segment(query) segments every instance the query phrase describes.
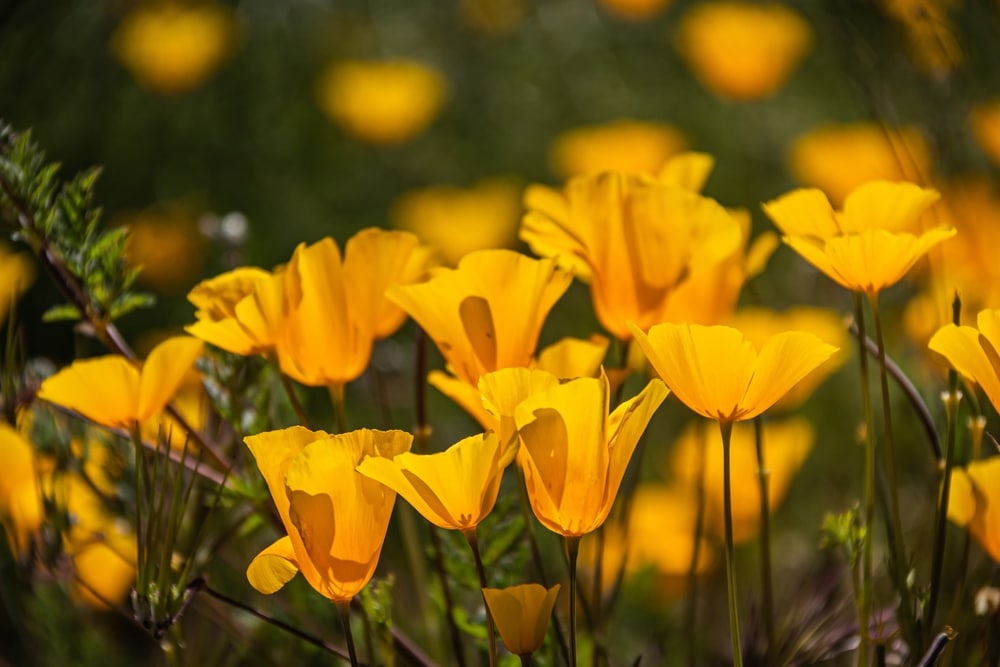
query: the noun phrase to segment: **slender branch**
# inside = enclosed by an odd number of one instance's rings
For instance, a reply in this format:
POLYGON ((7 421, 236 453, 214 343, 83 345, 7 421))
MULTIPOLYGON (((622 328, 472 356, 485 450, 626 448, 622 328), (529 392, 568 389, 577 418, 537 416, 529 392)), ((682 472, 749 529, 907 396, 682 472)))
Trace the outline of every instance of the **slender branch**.
POLYGON ((724 464, 723 469, 725 532, 725 552, 730 628, 734 667, 742 667, 743 663, 738 610, 738 601, 735 569, 731 481, 731 471, 730 450, 733 425, 731 421, 720 421, 719 423, 723 447, 724 464))
POLYGON ((476 529, 472 528, 463 532, 472 551, 477 572, 486 615, 486 620, 489 645, 489 661, 490 667, 496 667, 497 661, 497 650, 496 637, 493 618, 491 610, 486 600, 483 592, 488 586, 483 562, 481 556, 476 529))
POLYGON ((864 536, 860 598, 858 602, 858 624, 860 639, 857 663, 859 667, 868 667, 870 651, 870 634, 869 629, 872 604, 872 541, 874 521, 875 489, 875 451, 874 422, 871 405, 866 347, 867 338, 865 334, 863 301, 860 293, 855 292, 855 325, 857 326, 859 343, 862 349, 859 355, 860 385, 863 406, 865 438, 864 481, 864 536))
POLYGON ((767 643, 765 665, 774 665, 775 636, 775 629, 770 530, 769 484, 770 472, 766 464, 764 450, 762 417, 758 416, 753 420, 760 492, 761 534, 760 538, 763 605, 764 620, 767 643))

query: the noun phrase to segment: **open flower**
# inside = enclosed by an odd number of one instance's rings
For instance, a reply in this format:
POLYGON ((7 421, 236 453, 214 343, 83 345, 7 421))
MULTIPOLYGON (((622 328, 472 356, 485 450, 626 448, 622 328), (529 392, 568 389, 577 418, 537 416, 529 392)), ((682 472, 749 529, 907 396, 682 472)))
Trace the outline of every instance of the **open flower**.
POLYGON ((809 25, 799 14, 786 5, 774 2, 756 3, 733 1, 698 2, 681 18, 676 39, 678 51, 704 87, 721 97, 739 100, 752 100, 769 96, 778 90, 811 47, 812 35, 809 25))
POLYGON ((805 377, 828 359, 837 349, 809 332, 784 332, 771 337, 759 350, 738 330, 731 327, 665 323, 652 327, 646 335, 636 325, 629 323, 636 341, 657 373, 683 403, 699 414, 722 423, 751 419, 768 409, 805 377))
POLYGON ((162 2, 141 4, 125 16, 113 35, 112 48, 115 55, 141 84, 158 93, 169 95, 186 92, 197 87, 213 73, 231 50, 235 36, 235 24, 232 10, 223 5, 211 3, 162 2))
POLYGON ((364 429, 333 436, 299 427, 248 436, 245 440, 266 482, 288 535, 279 539, 253 559, 246 572, 252 587, 267 595, 278 590, 299 571, 317 592, 335 602, 347 602, 368 583, 377 564, 396 495, 391 489, 356 472, 357 467, 366 456, 390 458, 409 450, 413 436, 401 431, 377 431, 364 429))
POLYGON ((686 148, 685 139, 678 130, 669 125, 647 121, 621 119, 599 125, 576 127, 563 132, 554 139, 549 150, 549 161, 554 171, 563 179, 584 175, 592 175, 607 171, 618 171, 636 174, 658 172, 668 160, 686 148))
POLYGON ((646 327, 663 320, 671 293, 693 274, 710 269, 731 255, 741 242, 740 224, 718 203, 695 192, 707 175, 712 160, 703 155, 687 154, 675 158, 664 167, 660 181, 649 176, 610 172, 570 179, 563 192, 540 186, 530 186, 525 195, 526 212, 520 235, 538 255, 552 257, 590 285, 595 312, 602 325, 617 338, 628 341, 631 337, 625 322, 632 320, 646 327))
POLYGON ((381 61, 348 61, 334 63, 322 73, 317 84, 317 96, 321 109, 347 133, 361 140, 377 144, 398 144, 406 142, 425 130, 437 116, 444 102, 446 90, 445 80, 438 71, 423 63, 401 59, 381 61))
POLYGON ((501 589, 483 588, 483 596, 491 612, 505 646, 513 654, 521 656, 528 655, 538 650, 543 645, 552 611, 558 596, 560 585, 556 584, 548 589, 538 584, 522 584, 501 589))
POLYGON ((872 296, 899 281, 912 266, 934 246, 955 234, 954 227, 940 225, 921 232, 918 219, 939 198, 936 191, 901 182, 872 181, 854 190, 846 199, 842 211, 835 211, 821 190, 799 189, 765 204, 763 209, 785 235, 784 241, 810 263, 834 281, 848 289, 872 296))
POLYGON ((996 409, 1000 411, 1000 328, 1000 310, 982 310, 977 317, 977 328, 947 324, 937 331, 932 337, 928 346, 930 350, 938 354, 965 379, 980 386, 996 409))
POLYGON ((358 472, 385 485, 406 499, 425 519, 442 528, 474 533, 476 526, 494 509, 504 469, 512 461, 517 450, 517 440, 503 443, 493 431, 466 438, 443 452, 424 455, 404 452, 391 459, 380 457, 366 457, 357 468, 358 472))
POLYGON ((531 395, 516 407, 515 420, 522 444, 519 455, 531 507, 537 519, 548 529, 565 537, 580 537, 598 528, 607 518, 633 452, 652 415, 669 392, 661 381, 651 380, 637 396, 624 402, 609 415, 609 387, 607 377, 578 378, 531 395))
POLYGON ((153 417, 169 402, 202 352, 203 342, 187 335, 168 339, 156 347, 141 365, 115 354, 75 362, 44 381, 39 391, 39 398, 75 411, 94 422, 108 427, 128 429, 153 417))
POLYGON ((278 326, 282 317, 283 284, 280 274, 275 275, 257 268, 241 267, 203 281, 194 287, 188 295, 188 299, 196 308, 196 322, 184 328, 192 335, 227 351, 244 356, 267 353, 274 348, 278 326))
POLYGON ((956 468, 952 473, 948 512, 948 518, 959 525, 964 526, 995 562, 1000 563, 1000 456, 972 462, 964 469, 956 468))

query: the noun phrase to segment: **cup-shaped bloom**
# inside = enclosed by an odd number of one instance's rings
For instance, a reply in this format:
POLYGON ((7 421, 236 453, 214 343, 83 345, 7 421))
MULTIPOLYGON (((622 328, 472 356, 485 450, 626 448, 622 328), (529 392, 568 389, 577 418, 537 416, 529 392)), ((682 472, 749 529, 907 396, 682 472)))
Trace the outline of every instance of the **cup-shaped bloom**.
POLYGON ((708 418, 722 422, 732 422, 754 418, 772 406, 801 380, 832 356, 837 349, 808 332, 784 332, 771 337, 759 350, 738 330, 731 327, 665 323, 652 327, 647 334, 630 322, 633 334, 652 367, 679 399, 692 410, 708 418))
POLYGON ((310 246, 300 244, 283 271, 283 314, 280 334, 276 340, 276 349, 281 369, 285 374, 306 385, 319 386, 342 384, 356 378, 367 368, 374 340, 390 335, 405 321, 405 314, 385 298, 388 286, 416 281, 423 277, 429 255, 412 233, 371 228, 363 230, 348 240, 343 258, 335 242, 328 237, 310 246))
MULTIPOLYGON (((645 175, 608 172, 592 176, 580 176, 569 181, 562 193, 542 186, 530 186, 525 195, 526 214, 522 224, 521 236, 538 255, 553 257, 589 284, 596 317, 607 330, 622 341, 632 338, 625 322, 634 320, 646 328, 663 320, 671 293, 692 274, 711 268, 730 256, 741 242, 741 226, 721 205, 685 186, 669 184, 645 175)), ((686 154, 676 157, 663 171, 674 177, 689 171, 676 165, 689 165, 703 177, 708 173, 700 168, 705 156, 686 154)))
POLYGON ((187 298, 196 308, 196 323, 184 327, 188 333, 229 352, 245 356, 266 353, 273 349, 282 315, 283 284, 281 274, 273 274, 254 267, 241 267, 203 281, 190 290, 187 298))
POLYGON ((212 74, 231 50, 235 35, 235 23, 232 10, 223 5, 209 2, 193 4, 189 3, 164 2, 139 5, 125 16, 112 37, 112 51, 140 84, 155 92, 166 95, 180 94, 196 88, 212 74))
POLYGON ((522 584, 501 589, 483 588, 483 595, 504 644, 510 653, 521 656, 528 655, 538 650, 543 645, 552 611, 558 596, 560 585, 556 584, 548 589, 538 584, 522 584))
POLYGON ((254 558, 247 570, 248 580, 256 590, 268 594, 277 591, 299 571, 317 592, 335 602, 348 601, 368 583, 376 567, 396 496, 394 491, 356 471, 357 466, 367 456, 391 458, 410 449, 412 435, 401 431, 377 431, 364 429, 333 436, 296 427, 249 436, 245 440, 265 480, 287 533, 254 558))
POLYGON ((0 522, 4 527, 11 550, 14 554, 21 555, 27 551, 32 536, 42 525, 44 512, 35 461, 34 450, 30 442, 16 429, 0 420, 0 460, 4 460, 3 471, 0 475, 0 522))
POLYGON ((521 443, 519 455, 530 503, 537 519, 549 530, 567 537, 580 537, 598 528, 607 518, 634 450, 651 417, 668 393, 663 383, 654 379, 636 396, 624 402, 609 414, 609 383, 604 375, 599 378, 578 378, 536 393, 523 400, 515 409, 515 420, 521 443))
POLYGON ((171 399, 202 352, 203 341, 187 336, 180 336, 166 340, 151 351, 145 362, 140 365, 117 355, 109 355, 75 362, 45 380, 39 391, 39 398, 75 411, 94 422, 108 427, 129 429, 137 422, 141 424, 158 414, 171 399))
POLYGON ((409 60, 388 60, 384 61, 350 61, 334 63, 321 74, 317 84, 317 98, 322 111, 347 133, 360 140, 378 144, 398 144, 408 141, 425 130, 437 116, 445 100, 446 82, 440 73, 426 64, 409 60))
POLYGON ((482 250, 465 256, 455 270, 441 270, 424 283, 389 288, 387 295, 416 321, 435 343, 453 373, 472 387, 482 374, 502 368, 527 366, 531 364, 542 326, 550 310, 569 286, 571 275, 559 269, 553 260, 536 260, 512 251, 502 250, 482 250))
POLYGON ((495 432, 491 432, 466 438, 442 452, 424 455, 404 452, 391 459, 380 457, 366 457, 357 468, 362 475, 382 483, 406 499, 425 519, 439 527, 470 533, 493 510, 505 467, 512 461, 517 450, 517 440, 502 443, 495 432))
POLYGON ((406 192, 394 202, 389 215, 394 227, 412 232, 429 245, 445 264, 453 267, 468 253, 478 250, 509 247, 516 241, 516 231, 520 213, 520 193, 522 188, 512 179, 495 178, 479 182, 468 188, 437 186, 406 192))
POLYGON ((823 193, 815 189, 798 189, 765 204, 763 209, 784 234, 784 241, 807 261, 843 287, 872 296, 897 282, 934 246, 956 234, 953 226, 939 225, 921 232, 918 219, 938 198, 938 192, 903 182, 872 181, 848 194, 842 211, 835 211, 823 193))
POLYGON ((35 274, 34 266, 28 254, 13 252, 4 244, 0 244, 0 325, 4 322, 10 312, 15 301, 33 282, 35 274))
POLYGON ((938 354, 965 379, 980 386, 996 409, 1000 411, 1000 338, 1000 310, 988 310, 980 311, 977 317, 977 327, 945 325, 934 334, 929 343, 929 349, 938 354))
POLYGON ((1000 456, 972 462, 964 469, 955 469, 952 473, 948 513, 948 518, 956 524, 966 527, 970 534, 975 538, 994 561, 1000 563, 1000 456))
POLYGON ((733 1, 716 1, 697 3, 682 17, 678 26, 677 49, 703 87, 721 97, 739 100, 752 100, 770 96, 780 88, 811 47, 812 33, 808 23, 796 12, 786 5, 774 2, 756 3, 733 1))
POLYGON ((670 158, 686 149, 686 142, 680 131, 670 125, 626 119, 620 119, 605 124, 572 128, 558 135, 549 147, 549 161, 555 173, 565 180, 576 176, 597 174, 606 171, 618 171, 636 174, 658 172, 670 158))
POLYGON ((918 128, 914 127, 889 128, 876 123, 857 123, 844 125, 825 125, 809 130, 794 141, 789 152, 789 171, 802 185, 818 188, 827 194, 834 205, 842 205, 849 193, 867 182, 877 180, 922 182, 932 163, 929 146, 918 128))

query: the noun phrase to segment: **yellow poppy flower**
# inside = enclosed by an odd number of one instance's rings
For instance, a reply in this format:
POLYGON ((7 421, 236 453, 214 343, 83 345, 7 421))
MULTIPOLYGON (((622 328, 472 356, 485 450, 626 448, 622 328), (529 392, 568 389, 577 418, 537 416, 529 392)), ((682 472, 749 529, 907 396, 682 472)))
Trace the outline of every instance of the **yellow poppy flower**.
POLYGON ((738 330, 731 327, 665 323, 652 327, 646 335, 635 324, 629 323, 636 341, 657 373, 680 400, 692 410, 710 419, 727 422, 752 419, 768 409, 805 377, 833 355, 837 349, 808 332, 784 332, 771 337, 759 350, 738 330))
MULTIPOLYGON (((705 527, 720 539, 724 534, 724 487, 722 442, 716 434, 718 427, 712 422, 699 421, 688 426, 673 445, 670 470, 674 479, 693 494, 698 486, 699 474, 703 480, 705 493, 705 527)), ((795 476, 811 451, 814 440, 814 432, 809 422, 801 417, 778 422, 766 421, 763 427, 763 450, 768 472, 768 499, 771 512, 781 505, 795 476)), ((732 477, 733 534, 736 544, 756 537, 760 521, 760 488, 754 428, 747 424, 736 424, 732 432, 730 454, 732 477)))
POLYGON ((334 436, 297 427, 245 437, 245 442, 254 456, 267 485, 288 535, 279 539, 255 557, 247 569, 248 580, 255 589, 266 594, 276 592, 299 571, 317 592, 335 602, 347 602, 368 583, 377 564, 397 493, 355 471, 365 456, 392 457, 409 450, 413 435, 400 431, 377 431, 364 429, 334 436))
POLYGON ((203 342, 195 338, 182 336, 169 339, 156 347, 141 366, 118 355, 109 355, 75 362, 44 381, 39 390, 39 398, 75 411, 94 422, 112 428, 130 429, 135 423, 141 424, 158 414, 170 400, 202 352, 203 342))
POLYGON ((829 361, 821 365, 797 384, 775 404, 774 408, 780 410, 791 410, 801 405, 825 379, 845 363, 847 356, 844 346, 847 342, 847 329, 843 316, 831 310, 811 307, 794 307, 780 312, 769 309, 752 307, 737 310, 727 324, 739 330, 759 350, 770 337, 783 331, 807 331, 841 350, 829 361))
POLYGON ((475 528, 494 508, 504 469, 512 461, 517 450, 517 441, 502 442, 493 431, 463 439, 443 452, 425 455, 404 452, 391 459, 380 457, 366 457, 357 468, 358 472, 385 485, 406 499, 425 519, 439 527, 474 534, 475 528))
POLYGON ((669 392, 660 380, 651 380, 639 395, 621 404, 609 415, 609 387, 607 377, 579 378, 533 394, 521 402, 515 410, 515 422, 522 442, 519 454, 530 503, 537 519, 548 529, 566 537, 578 537, 597 529, 607 518, 632 454, 651 417, 669 392))
POLYGON ((548 589, 538 584, 522 584, 501 589, 483 588, 483 595, 505 646, 510 653, 521 656, 528 655, 540 649, 544 642, 549 622, 560 588, 559 583, 548 589))
POLYGON ((770 96, 778 90, 810 49, 812 44, 812 32, 808 23, 795 11, 786 5, 772 2, 762 3, 716 1, 697 3, 680 19, 676 39, 677 49, 701 84, 720 97, 738 100, 753 100, 770 96))
POLYGON ((437 70, 425 64, 409 60, 388 60, 384 61, 348 61, 334 63, 322 73, 317 83, 317 97, 321 109, 348 134, 360 140, 378 144, 398 144, 406 142, 425 130, 437 116, 445 100, 446 81, 437 70))
POLYGON ((203 272, 205 236, 199 232, 195 218, 179 211, 163 210, 149 210, 117 219, 116 224, 128 227, 128 234, 125 249, 125 256, 130 266, 141 268, 139 281, 164 293, 177 294, 191 287, 203 272))
POLYGON ((654 122, 622 119, 599 125, 577 127, 566 131, 556 137, 549 148, 549 161, 556 174, 564 180, 577 176, 597 174, 606 171, 618 171, 636 174, 658 172, 669 159, 686 149, 686 141, 677 129, 669 125, 654 122))
POLYGON ((252 267, 241 267, 203 281, 191 290, 187 298, 196 308, 196 322, 184 328, 192 335, 227 351, 244 356, 267 353, 274 348, 278 325, 282 317, 283 297, 283 285, 281 273, 274 274, 252 267))
POLYGON ((446 264, 454 266, 468 253, 477 250, 510 247, 516 240, 516 229, 520 214, 520 199, 521 187, 511 180, 499 179, 485 180, 468 188, 437 186, 406 192, 394 202, 389 215, 394 227, 415 233, 423 242, 427 243, 446 264))
POLYGON ((14 303, 20 295, 30 287, 35 277, 35 268, 28 254, 12 252, 7 244, 0 243, 0 325, 4 322, 11 311, 14 303))
POLYGON ((955 523, 966 528, 992 559, 1000 564, 1000 457, 996 457, 972 462, 964 469, 956 468, 952 473, 948 513, 948 518, 955 523))
POLYGON ((930 350, 938 354, 965 379, 980 386, 996 409, 1000 410, 1000 338, 1000 310, 982 310, 977 317, 977 328, 947 324, 937 331, 932 337, 928 346, 930 350))
POLYGON ((835 205, 842 204, 849 193, 867 182, 875 180, 925 182, 931 167, 930 149, 920 130, 914 127, 890 128, 874 123, 859 123, 843 125, 826 125, 808 131, 793 142, 789 155, 789 167, 793 176, 804 185, 818 188, 827 194, 835 205))
POLYGON ((985 153, 996 164, 1000 164, 1000 100, 994 100, 974 107, 969 117, 974 136, 985 153))
MULTIPOLYGON (((627 341, 632 337, 625 323, 632 320, 646 327, 663 320, 671 294, 692 275, 712 268, 730 256, 741 243, 741 225, 721 205, 685 187, 661 182, 647 176, 611 172, 571 179, 562 192, 540 186, 531 186, 524 197, 527 211, 522 224, 521 236, 538 255, 552 257, 589 284, 595 312, 602 325, 617 338, 627 341)), ((686 154, 673 159, 663 170, 664 177, 684 179, 706 176, 704 155, 686 154)))
POLYGON ((0 458, 3 462, 3 470, 0 476, 0 522, 3 526, 12 552, 18 555, 24 554, 30 545, 31 537, 41 527, 44 516, 41 491, 38 481, 39 472, 36 468, 34 450, 30 442, 24 438, 20 432, 5 422, 0 421, 0 458))
POLYGON ((374 340, 390 336, 405 321, 405 313, 386 298, 386 290, 391 286, 410 283, 423 277, 429 255, 411 233, 370 228, 360 232, 347 241, 343 261, 335 241, 326 238, 310 246, 301 243, 282 272, 284 284, 284 309, 280 334, 275 341, 281 371, 305 385, 324 386, 343 384, 356 378, 367 368, 374 340))
POLYGON ((940 80, 944 80, 962 61, 962 47, 956 37, 954 27, 948 13, 948 9, 955 4, 950 0, 882 0, 882 5, 887 14, 899 24, 905 34, 910 58, 919 68, 940 80))
POLYGON ((232 10, 225 6, 209 2, 203 3, 162 2, 138 5, 125 16, 112 37, 112 51, 138 82, 155 92, 166 95, 178 94, 194 89, 212 75, 232 48, 235 38, 235 23, 232 10))
POLYGON ((784 241, 810 263, 837 283, 853 291, 861 291, 871 296, 898 282, 913 265, 934 246, 955 234, 954 227, 942 225, 921 232, 918 219, 939 198, 937 191, 902 182, 872 181, 849 193, 842 211, 834 211, 824 194, 816 189, 798 189, 766 204, 763 209, 785 235, 784 241))

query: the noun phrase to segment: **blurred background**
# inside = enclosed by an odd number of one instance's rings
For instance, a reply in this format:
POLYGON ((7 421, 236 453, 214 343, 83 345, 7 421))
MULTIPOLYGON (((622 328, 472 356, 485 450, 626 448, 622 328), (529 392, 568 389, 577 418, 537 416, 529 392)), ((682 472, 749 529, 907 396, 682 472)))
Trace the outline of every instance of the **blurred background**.
MULTIPOLYGON (((288 259, 297 244, 331 236, 341 242, 368 225, 411 229, 436 248, 446 265, 478 246, 524 248, 517 239, 523 188, 530 183, 559 184, 574 175, 610 168, 651 172, 682 149, 708 152, 717 162, 704 191, 727 206, 750 211, 754 237, 771 228, 759 205, 799 185, 820 186, 838 206, 854 186, 871 178, 908 179, 948 191, 955 223, 981 229, 978 253, 990 253, 1000 219, 996 184, 1000 131, 1000 3, 977 0, 803 0, 799 2, 711 2, 707 0, 329 0, 145 2, 134 0, 7 0, 0 4, 0 119, 20 131, 29 130, 68 176, 95 164, 103 169, 97 192, 108 225, 130 226, 129 258, 144 268, 143 287, 157 295, 157 305, 119 322, 130 341, 152 330, 175 330, 194 319, 185 295, 198 281, 238 265, 271 267, 288 259)), ((806 526, 805 536, 789 546, 789 558, 815 548, 821 509, 840 508, 856 496, 857 457, 844 464, 843 405, 856 420, 852 366, 813 398, 818 444, 802 475, 815 483, 818 497, 785 515, 785 524, 806 526)), ((743 304, 780 308, 806 303, 848 312, 851 298, 784 248, 777 249, 766 272, 743 293, 743 304)), ((920 364, 924 340, 941 322, 939 305, 921 305, 929 281, 920 279, 890 291, 883 302, 900 314, 890 326, 891 347, 934 396, 943 375, 920 364)), ((28 353, 67 363, 79 349, 69 325, 41 323, 41 314, 60 299, 52 285, 37 279, 18 305, 28 353)), ((575 283, 545 329, 542 342, 598 331, 585 286, 575 283)), ((910 467, 926 474, 925 455, 915 443, 910 467)), ((375 360, 391 364, 399 349, 382 347, 375 360)), ((971 301, 1000 305, 986 288, 971 301)), ((459 438, 471 421, 442 430, 459 438)))

